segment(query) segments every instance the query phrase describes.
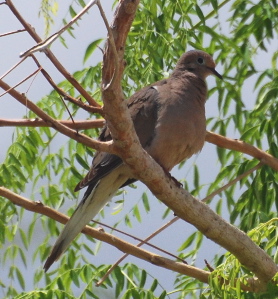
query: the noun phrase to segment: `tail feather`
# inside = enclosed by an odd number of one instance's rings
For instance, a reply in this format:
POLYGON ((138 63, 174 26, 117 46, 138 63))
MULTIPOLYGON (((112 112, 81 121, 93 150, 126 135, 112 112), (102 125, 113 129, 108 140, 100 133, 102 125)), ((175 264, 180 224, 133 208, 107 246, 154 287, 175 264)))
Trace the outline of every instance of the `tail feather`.
POLYGON ((118 168, 99 181, 89 195, 85 195, 70 219, 65 226, 62 232, 58 238, 51 252, 44 265, 45 273, 49 268, 62 254, 66 250, 70 244, 81 231, 87 223, 88 223, 92 220, 113 196, 115 193, 128 178, 121 170, 122 167, 118 167, 118 168))

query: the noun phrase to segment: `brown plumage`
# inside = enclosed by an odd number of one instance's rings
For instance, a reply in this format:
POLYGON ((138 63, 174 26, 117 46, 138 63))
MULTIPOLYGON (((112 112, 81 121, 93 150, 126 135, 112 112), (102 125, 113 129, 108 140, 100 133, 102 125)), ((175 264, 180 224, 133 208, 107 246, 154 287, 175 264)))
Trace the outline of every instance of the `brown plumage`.
MULTIPOLYGON (((206 130, 205 105, 207 90, 205 80, 208 75, 215 75, 222 78, 215 70, 215 64, 211 56, 202 51, 189 51, 181 56, 171 76, 167 79, 159 81, 135 93, 127 102, 137 135, 143 147, 165 170, 170 171, 175 165, 188 158, 202 149, 205 139, 206 130)), ((118 156, 102 152, 97 152, 92 163, 91 169, 84 179, 76 186, 75 191, 88 186, 83 198, 57 240, 44 266, 45 271, 58 259, 77 235, 90 220, 94 218, 103 207, 113 196, 118 189, 130 183, 135 181, 129 169, 118 156)), ((108 127, 105 127, 99 137, 101 141, 112 140, 108 127)))

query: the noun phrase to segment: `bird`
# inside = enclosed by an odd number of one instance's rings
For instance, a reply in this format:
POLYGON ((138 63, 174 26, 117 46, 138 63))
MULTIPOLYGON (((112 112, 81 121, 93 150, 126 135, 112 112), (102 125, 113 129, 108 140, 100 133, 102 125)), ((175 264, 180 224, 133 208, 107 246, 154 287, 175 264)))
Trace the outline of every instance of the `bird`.
MULTIPOLYGON (((136 92, 126 101, 134 126, 136 133, 143 148, 168 174, 174 166, 200 152, 205 142, 206 128, 205 105, 207 98, 207 87, 205 79, 210 75, 215 75, 222 80, 222 76, 215 70, 215 62, 209 54, 200 50, 190 50, 181 56, 169 78, 158 81, 136 92)), ((87 187, 83 197, 76 209, 62 231, 44 265, 45 272, 57 260, 81 231, 101 210, 111 199, 118 189, 137 181, 131 171, 121 158, 113 154, 99 151, 94 156, 90 170, 81 182, 76 186, 75 191, 87 187)), ((99 141, 111 141, 112 139, 108 126, 106 124, 99 136, 99 141)))

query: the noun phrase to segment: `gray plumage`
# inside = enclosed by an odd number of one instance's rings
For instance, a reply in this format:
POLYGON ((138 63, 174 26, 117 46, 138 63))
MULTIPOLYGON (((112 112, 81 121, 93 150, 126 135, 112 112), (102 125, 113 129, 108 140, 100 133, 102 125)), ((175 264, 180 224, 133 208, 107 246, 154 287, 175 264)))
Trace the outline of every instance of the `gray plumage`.
MULTIPOLYGON (((206 130, 205 103, 207 96, 207 88, 205 80, 208 75, 215 75, 222 78, 215 70, 215 64, 211 56, 202 51, 189 51, 181 56, 171 76, 167 79, 159 81, 135 93, 127 102, 136 132, 143 148, 163 167, 165 171, 169 171, 177 164, 190 157, 202 149, 205 139, 206 130)), ((46 272, 55 260, 57 260, 87 223, 91 221, 114 195, 118 189, 135 181, 129 169, 118 156, 103 152, 97 152, 93 160, 91 168, 88 174, 77 186, 75 191, 88 186, 83 198, 57 240, 44 266, 46 272)), ((112 139, 108 127, 104 127, 99 137, 100 141, 107 141, 112 139)))

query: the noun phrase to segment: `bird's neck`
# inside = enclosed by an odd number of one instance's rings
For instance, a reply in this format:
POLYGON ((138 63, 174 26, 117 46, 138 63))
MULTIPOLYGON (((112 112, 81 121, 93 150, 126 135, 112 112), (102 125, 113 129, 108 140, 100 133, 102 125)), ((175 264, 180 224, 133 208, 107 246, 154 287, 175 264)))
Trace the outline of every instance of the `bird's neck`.
POLYGON ((171 77, 171 84, 177 92, 181 94, 188 93, 192 94, 198 103, 202 106, 203 106, 207 98, 207 86, 206 81, 195 74, 190 72, 184 72, 178 75, 179 76, 173 75, 171 77))

